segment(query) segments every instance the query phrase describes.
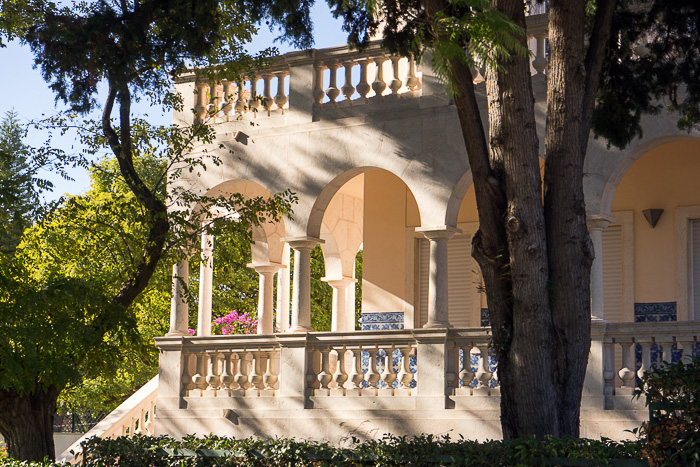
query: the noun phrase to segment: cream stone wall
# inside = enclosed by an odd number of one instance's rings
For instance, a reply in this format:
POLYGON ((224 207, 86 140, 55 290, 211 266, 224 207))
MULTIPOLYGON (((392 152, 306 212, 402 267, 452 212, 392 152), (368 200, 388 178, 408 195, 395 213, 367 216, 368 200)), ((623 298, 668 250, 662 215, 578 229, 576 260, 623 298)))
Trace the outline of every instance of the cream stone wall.
POLYGON ((406 288, 407 274, 413 274, 406 267, 406 254, 407 244, 405 232, 408 220, 408 212, 412 210, 415 217, 417 209, 411 195, 407 193, 407 185, 395 176, 384 171, 370 171, 365 174, 365 219, 364 224, 365 240, 363 252, 363 300, 362 313, 397 311, 405 312, 407 303, 413 304, 413 297, 408 294, 406 288))

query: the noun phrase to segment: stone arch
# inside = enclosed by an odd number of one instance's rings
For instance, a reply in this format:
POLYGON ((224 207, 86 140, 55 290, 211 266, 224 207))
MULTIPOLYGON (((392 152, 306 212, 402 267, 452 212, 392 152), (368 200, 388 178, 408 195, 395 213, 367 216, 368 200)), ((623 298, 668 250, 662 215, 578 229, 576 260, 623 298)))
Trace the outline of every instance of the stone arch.
MULTIPOLYGON (((307 223, 306 230, 308 236, 316 238, 321 238, 321 226, 326 209, 333 198, 343 185, 358 175, 373 171, 380 170, 392 174, 400 180, 406 185, 414 200, 417 200, 410 185, 399 175, 389 170, 378 167, 368 166, 363 166, 350 169, 338 175, 325 185, 317 196, 311 209, 307 223)), ((420 217, 423 213, 420 204, 417 203, 420 217)))
POLYGON ((473 181, 473 175, 471 170, 468 170, 459 180, 451 192, 447 205, 445 216, 445 225, 451 227, 456 227, 459 213, 462 203, 467 192, 473 181))
MULTIPOLYGON (((251 246, 253 264, 270 263, 282 263, 284 246, 281 240, 285 235, 285 228, 284 219, 280 219, 279 222, 264 222, 260 225, 253 227, 251 234, 253 242, 251 246)), ((271 196, 270 192, 260 184, 250 180, 237 179, 223 182, 213 187, 206 192, 205 196, 212 198, 223 197, 235 193, 239 193, 247 198, 261 197, 266 198, 271 196)), ((194 219, 206 208, 200 201, 191 211, 190 218, 194 219)))
POLYGON ((637 146, 628 152, 626 156, 618 163, 609 176, 601 194, 600 207, 599 215, 610 216, 613 202, 617 188, 624 176, 636 161, 653 149, 666 144, 679 141, 700 141, 700 137, 688 135, 668 135, 651 140, 637 146))

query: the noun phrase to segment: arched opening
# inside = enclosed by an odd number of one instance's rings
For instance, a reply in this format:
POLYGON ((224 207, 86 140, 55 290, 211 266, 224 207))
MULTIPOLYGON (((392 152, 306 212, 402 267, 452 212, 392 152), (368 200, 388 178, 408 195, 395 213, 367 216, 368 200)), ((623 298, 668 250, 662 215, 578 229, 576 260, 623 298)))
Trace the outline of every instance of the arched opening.
POLYGON ((331 329, 339 331, 354 331, 358 324, 356 302, 360 298, 363 330, 400 329, 414 326, 414 231, 420 224, 419 209, 414 197, 407 185, 397 176, 385 170, 373 168, 360 168, 341 174, 323 190, 314 206, 308 226, 309 236, 318 234, 323 241, 324 273, 323 281, 332 289, 331 329))
MULTIPOLYGON (((197 335, 248 333, 273 333, 274 305, 274 276, 279 271, 288 271, 284 264, 284 246, 280 240, 284 235, 284 221, 262 223, 249 229, 237 221, 235 212, 223 213, 220 208, 209 208, 199 205, 192 212, 193 218, 202 218, 201 252, 190 259, 192 272, 190 286, 192 300, 197 309, 196 325, 197 335), (215 227, 210 218, 200 215, 205 209, 216 210, 216 215, 227 217, 228 221, 215 227)), ((207 193, 208 198, 225 198, 237 193, 248 200, 260 197, 265 200, 271 196, 265 188, 254 182, 243 180, 231 180, 216 186, 207 193)))
POLYGON ((647 322, 692 320, 700 318, 700 192, 697 188, 697 181, 700 177, 700 141, 685 138, 653 146, 647 151, 634 157, 633 163, 620 164, 626 168, 623 175, 613 175, 610 180, 619 180, 608 203, 613 222, 603 233, 604 296, 606 320, 647 322))

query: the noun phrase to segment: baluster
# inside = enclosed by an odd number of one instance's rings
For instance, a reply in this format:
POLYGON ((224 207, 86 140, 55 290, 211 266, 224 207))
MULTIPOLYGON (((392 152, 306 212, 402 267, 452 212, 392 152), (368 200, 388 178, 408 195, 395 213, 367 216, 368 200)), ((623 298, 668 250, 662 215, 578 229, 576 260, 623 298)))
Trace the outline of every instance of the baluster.
POLYGON ((416 76, 415 64, 415 60, 412 56, 408 57, 409 69, 407 77, 406 85, 410 91, 412 91, 414 94, 422 88, 420 80, 416 76))
POLYGON ((454 343, 451 349, 446 348, 447 356, 447 364, 445 372, 445 378, 446 386, 450 391, 459 386, 458 381, 459 359, 459 349, 454 343))
POLYGON ((320 62, 315 65, 314 70, 315 73, 313 95, 313 104, 321 104, 325 96, 325 92, 323 90, 323 72, 324 68, 322 62, 320 62))
POLYGON ((472 344, 467 347, 461 347, 462 357, 462 362, 461 369, 459 373, 459 378, 463 385, 464 392, 471 394, 471 384, 475 376, 475 375, 471 368, 471 354, 472 344))
POLYGON ((634 380, 635 374, 632 363, 631 354, 632 343, 626 342, 619 343, 621 350, 621 363, 622 367, 619 371, 618 374, 622 382, 620 387, 617 391, 618 394, 625 395, 631 395, 634 390, 634 380))
POLYGON ((247 370, 246 359, 247 351, 236 352, 238 357, 237 362, 237 370, 234 376, 234 381, 237 385, 237 389, 245 390, 248 383, 248 375, 247 370))
POLYGON ((327 66, 330 71, 330 78, 329 87, 325 90, 330 102, 337 106, 336 99, 340 94, 340 91, 337 87, 337 70, 339 67, 339 63, 335 63, 327 66))
POLYGON ((640 368, 637 372, 637 377, 642 378, 645 372, 651 370, 651 342, 645 342, 643 343, 639 343, 641 348, 641 355, 642 359, 640 368))
POLYGON ((142 408, 140 411, 140 416, 136 419, 135 423, 135 427, 134 434, 138 434, 141 435, 145 434, 145 432, 143 428, 144 410, 142 408))
POLYGON ((331 349, 326 346, 319 348, 321 355, 321 366, 320 371, 317 376, 317 378, 320 384, 320 388, 326 390, 328 389, 328 385, 332 379, 332 375, 329 371, 329 356, 331 349))
POLYGON ((346 381, 348 380, 348 375, 345 369, 345 362, 346 348, 345 346, 340 350, 336 350, 337 354, 337 359, 336 368, 333 374, 332 379, 336 384, 338 389, 342 390, 346 381))
POLYGON ((682 353, 681 360, 685 363, 689 362, 692 358, 694 341, 690 337, 690 339, 687 338, 678 342, 682 345, 682 353))
POLYGON ((285 72, 279 72, 274 75, 277 77, 277 93, 274 99, 274 101, 277 106, 282 112, 284 115, 284 107, 288 100, 288 99, 285 93, 285 85, 284 87, 285 76, 288 74, 285 72))
POLYGON ((410 389, 410 384, 413 379, 413 375, 410 369, 410 357, 411 347, 400 348, 401 357, 400 370, 397 376, 398 381, 401 383, 401 389, 410 389))
POLYGON ((376 358, 377 348, 373 349, 367 349, 369 356, 368 369, 364 376, 365 382, 366 380, 370 388, 376 388, 376 385, 379 380, 380 376, 377 371, 376 358))
POLYGON ((207 385, 207 389, 218 389, 219 385, 218 364, 219 356, 218 352, 207 352, 208 362, 208 369, 206 379, 207 385))
POLYGON ((231 358, 232 354, 230 350, 224 353, 222 373, 220 375, 220 383, 221 389, 229 389, 234 381, 234 379, 230 372, 231 366, 231 358))
POLYGON ((196 93, 195 117, 198 122, 204 122, 205 120, 207 108, 207 99, 206 92, 207 84, 201 81, 197 81, 195 85, 196 93))
POLYGON ((149 407, 148 414, 147 412, 148 418, 145 426, 149 436, 153 436, 154 432, 153 428, 154 428, 153 416, 154 414, 155 406, 155 402, 151 400, 149 407))
POLYGON ((191 390, 195 388, 193 381, 193 377, 196 372, 196 359, 194 358, 192 353, 184 353, 183 372, 181 378, 181 382, 185 390, 191 390))
POLYGON ((248 106, 251 111, 254 112, 254 117, 257 117, 257 112, 260 106, 260 102, 257 95, 257 81, 258 79, 254 74, 251 79, 251 83, 250 94, 248 102, 248 106))
POLYGON ((371 60, 367 59, 363 59, 359 61, 360 67, 360 80, 356 89, 360 96, 365 99, 365 102, 367 102, 368 98, 367 96, 372 89, 372 88, 368 82, 367 75, 367 69, 370 62, 371 64, 371 60))
POLYGON ((386 60, 386 57, 379 57, 373 60, 377 67, 375 79, 372 84, 372 88, 375 92, 376 96, 380 96, 382 101, 384 99, 382 94, 386 88, 386 84, 384 80, 383 69, 383 65, 386 60))
POLYGON ((535 70, 537 75, 543 75, 546 69, 547 65, 547 60, 545 56, 545 43, 546 33, 540 33, 535 35, 536 43, 536 52, 535 57, 532 62, 532 65, 535 70))
POLYGON ((243 87, 243 82, 240 80, 237 84, 237 98, 235 106, 235 112, 242 115, 245 110, 245 91, 243 87))
POLYGON ((604 389, 604 396, 614 395, 615 376, 613 360, 614 360, 614 345, 611 343, 605 343, 603 350, 603 367, 604 389))
POLYGON ((271 110, 274 101, 271 94, 271 81, 274 75, 270 74, 267 74, 263 76, 264 83, 263 102, 264 107, 267 111, 269 117, 271 110))
POLYGON ((274 351, 270 351, 265 353, 266 359, 266 368, 265 372, 263 376, 263 383, 266 390, 272 390, 278 379, 278 375, 274 371, 273 367, 274 359, 274 351))
POLYGON ((357 349, 352 349, 352 366, 350 374, 348 376, 349 380, 352 384, 352 389, 358 390, 361 388, 361 384, 364 379, 364 375, 362 371, 362 354, 363 350, 361 346, 357 349))
POLYGON ((203 368, 204 364, 203 361, 204 353, 196 353, 196 362, 195 373, 192 377, 192 381, 195 387, 196 388, 201 390, 205 389, 207 385, 205 376, 202 374, 204 373, 203 368))
POLYGON ((668 341, 661 343, 663 344, 662 351, 662 361, 660 365, 661 367, 663 364, 663 362, 672 363, 672 349, 673 343, 669 341, 668 341))
POLYGON ((215 121, 216 115, 218 112, 218 104, 217 85, 214 80, 209 80, 208 88, 209 102, 207 106, 207 115, 215 121))
POLYGON ((223 93, 222 100, 222 107, 221 111, 226 121, 229 121, 230 117, 229 115, 231 110, 233 106, 231 102, 233 97, 231 94, 231 85, 230 81, 226 80, 222 82, 223 93))
POLYGON ((252 353, 253 358, 252 371, 249 378, 252 384, 255 389, 260 390, 264 388, 262 381, 261 367, 261 363, 262 357, 260 348, 258 348, 258 351, 252 353))
POLYGON ((392 92, 392 94, 398 96, 399 91, 403 85, 402 81, 399 78, 399 62, 401 58, 397 56, 392 56, 391 58, 393 75, 393 79, 390 84, 390 88, 392 92))
POLYGON ((393 384, 397 377, 395 372, 394 374, 393 363, 393 354, 395 349, 395 345, 389 350, 385 350, 384 365, 384 369, 381 375, 381 379, 386 384, 384 389, 390 391, 393 395, 393 384))
POLYGON ((479 382, 477 388, 474 389, 474 395, 482 395, 484 396, 489 395, 489 384, 492 374, 488 367, 488 344, 484 343, 476 345, 480 353, 479 361, 479 365, 475 376, 479 382))
POLYGON ((345 97, 350 105, 352 105, 352 96, 355 92, 355 88, 352 84, 352 68, 355 64, 355 61, 350 60, 343 63, 344 68, 345 72, 345 84, 341 89, 345 97))

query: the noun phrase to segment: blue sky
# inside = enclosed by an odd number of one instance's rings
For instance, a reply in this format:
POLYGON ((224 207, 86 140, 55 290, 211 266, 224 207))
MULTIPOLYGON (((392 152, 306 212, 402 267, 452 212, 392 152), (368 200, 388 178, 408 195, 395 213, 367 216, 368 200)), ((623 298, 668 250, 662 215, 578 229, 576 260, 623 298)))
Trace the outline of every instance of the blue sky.
MULTIPOLYGON (((30 49, 14 41, 5 48, 0 48, 0 61, 6 69, 0 75, 0 111, 1 115, 13 108, 19 115, 20 120, 24 122, 41 119, 43 115, 49 116, 61 109, 61 105, 56 105, 54 96, 42 78, 39 69, 33 69, 33 58, 30 49)), ((314 26, 316 48, 323 48, 341 45, 346 42, 346 37, 341 29, 342 22, 333 18, 328 8, 323 0, 317 0, 317 5, 313 8, 312 18, 314 26)), ((66 181, 52 174, 42 174, 42 177, 51 179, 56 186, 54 192, 45 196, 50 199, 58 198, 62 193, 78 194, 89 187, 89 178, 83 169, 70 170, 75 182, 66 181)), ((273 42, 277 35, 262 27, 259 34, 251 44, 250 49, 255 52, 272 45, 277 46, 281 53, 293 50, 289 45, 279 42, 273 42)), ((53 140, 53 144, 69 152, 78 152, 80 148, 71 136, 53 140)), ((35 132, 30 134, 26 142, 32 145, 39 146, 45 137, 35 132)), ((170 121, 170 115, 155 115, 149 111, 149 118, 155 123, 166 123, 170 121)), ((147 110, 142 107, 141 112, 147 110)))

